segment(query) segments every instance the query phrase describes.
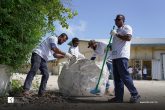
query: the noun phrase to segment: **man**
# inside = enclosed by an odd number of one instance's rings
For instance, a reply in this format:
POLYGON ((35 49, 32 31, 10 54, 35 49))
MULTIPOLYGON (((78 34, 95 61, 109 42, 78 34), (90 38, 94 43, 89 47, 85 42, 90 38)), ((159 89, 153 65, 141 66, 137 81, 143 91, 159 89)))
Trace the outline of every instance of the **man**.
POLYGON ((128 71, 132 78, 133 78, 133 70, 132 66, 129 66, 128 69, 128 71))
MULTIPOLYGON (((94 52, 91 58, 91 60, 95 60, 97 56, 102 57, 104 56, 107 48, 107 44, 106 44, 102 42, 97 42, 94 40, 90 40, 88 44, 88 48, 94 49, 93 50, 94 52)), ((111 53, 109 50, 108 56, 106 60, 107 67, 109 71, 109 76, 110 78, 110 75, 112 71, 112 64, 111 57, 110 53, 111 53)), ((110 92, 109 88, 110 88, 109 77, 108 80, 107 79, 106 83, 107 81, 106 86, 105 94, 108 95, 114 95, 110 92)))
POLYGON ((75 37, 75 38, 72 39, 72 42, 71 47, 70 47, 68 52, 72 55, 73 55, 78 59, 84 59, 86 57, 84 55, 79 52, 79 46, 78 48, 79 43, 79 39, 75 37))
POLYGON ((123 101, 124 89, 124 84, 128 89, 131 95, 130 102, 131 103, 135 103, 139 101, 140 100, 140 96, 133 83, 133 81, 127 69, 128 69, 128 60, 130 56, 130 47, 132 35, 132 30, 131 26, 127 25, 124 24, 125 20, 125 16, 120 14, 116 16, 115 23, 118 28, 117 30, 112 30, 110 34, 113 36, 112 49, 112 57, 113 71, 115 87, 115 97, 109 100, 109 102, 120 103, 124 102, 123 101))
POLYGON ((37 47, 32 53, 31 62, 31 68, 27 75, 25 82, 23 87, 24 91, 23 93, 25 96, 30 95, 29 92, 32 82, 33 79, 36 74, 37 70, 40 69, 42 76, 41 82, 38 93, 38 96, 43 96, 46 88, 47 81, 49 77, 47 63, 48 59, 50 55, 54 55, 54 57, 59 58, 68 57, 66 58, 71 58, 72 56, 71 54, 62 52, 57 46, 62 44, 68 40, 68 36, 64 33, 62 33, 59 37, 51 36, 47 38, 38 46, 37 47))
POLYGON ((138 72, 138 79, 142 80, 142 71, 139 67, 138 72))
POLYGON ((144 66, 143 71, 143 79, 146 80, 147 78, 147 70, 146 66, 144 66))

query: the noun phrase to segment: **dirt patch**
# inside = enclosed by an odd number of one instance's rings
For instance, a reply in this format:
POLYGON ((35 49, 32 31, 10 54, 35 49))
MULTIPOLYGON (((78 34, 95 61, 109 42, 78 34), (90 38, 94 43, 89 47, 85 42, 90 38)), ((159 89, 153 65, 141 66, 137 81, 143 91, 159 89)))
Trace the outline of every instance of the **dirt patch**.
MULTIPOLYGON (((28 96, 22 96, 22 94, 11 94, 13 95, 9 97, 15 97, 14 98, 14 103, 17 104, 38 104, 36 105, 48 104, 67 103, 67 101, 68 97, 64 96, 57 91, 47 91, 44 96, 40 97, 39 98, 36 91, 31 91, 30 95, 31 93, 31 95, 27 97, 28 96)), ((7 99, 8 97, 1 97, 0 99, 0 103, 1 105, 6 104, 8 104, 7 99)))

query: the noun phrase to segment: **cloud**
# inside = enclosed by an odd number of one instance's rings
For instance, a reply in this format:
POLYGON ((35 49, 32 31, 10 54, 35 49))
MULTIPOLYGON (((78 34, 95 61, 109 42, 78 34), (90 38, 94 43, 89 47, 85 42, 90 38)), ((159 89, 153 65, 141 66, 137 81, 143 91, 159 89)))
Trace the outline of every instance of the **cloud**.
POLYGON ((81 20, 82 21, 77 22, 79 23, 73 24, 69 24, 69 28, 67 30, 66 28, 62 28, 62 26, 56 23, 55 26, 56 24, 56 32, 60 33, 59 34, 64 32, 65 33, 71 38, 76 37, 77 37, 81 38, 84 31, 85 32, 86 31, 87 23, 86 22, 81 20))

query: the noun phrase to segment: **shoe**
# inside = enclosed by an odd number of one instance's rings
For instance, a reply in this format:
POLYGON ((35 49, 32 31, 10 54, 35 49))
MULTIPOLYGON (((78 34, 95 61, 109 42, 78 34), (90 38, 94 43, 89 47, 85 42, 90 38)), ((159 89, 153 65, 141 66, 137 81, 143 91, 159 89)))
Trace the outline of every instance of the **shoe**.
POLYGON ((22 96, 26 97, 30 97, 31 95, 29 91, 24 91, 22 94, 22 96))
POLYGON ((47 96, 47 92, 42 92, 44 93, 38 93, 38 97, 42 97, 47 96))
POLYGON ((44 93, 38 93, 38 97, 43 97, 44 95, 44 93))
POLYGON ((105 91, 105 95, 110 96, 114 96, 114 94, 109 91, 111 90, 106 89, 105 91))
POLYGON ((108 102, 113 103, 123 103, 123 100, 120 100, 115 97, 113 98, 108 100, 108 102))
POLYGON ((131 96, 130 101, 128 102, 132 103, 136 103, 140 102, 140 97, 141 99, 140 95, 135 95, 137 96, 131 96))

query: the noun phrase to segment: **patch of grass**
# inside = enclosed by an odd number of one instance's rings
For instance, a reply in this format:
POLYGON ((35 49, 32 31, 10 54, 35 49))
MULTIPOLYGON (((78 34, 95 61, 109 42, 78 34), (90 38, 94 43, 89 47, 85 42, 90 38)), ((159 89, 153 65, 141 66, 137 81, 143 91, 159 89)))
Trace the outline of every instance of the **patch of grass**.
POLYGON ((10 93, 9 91, 10 96, 14 96, 19 94, 22 93, 23 89, 22 85, 20 80, 12 80, 11 84, 11 88, 10 93))

